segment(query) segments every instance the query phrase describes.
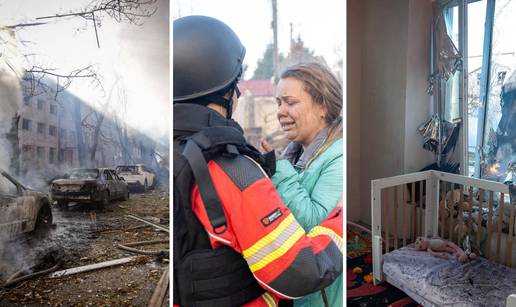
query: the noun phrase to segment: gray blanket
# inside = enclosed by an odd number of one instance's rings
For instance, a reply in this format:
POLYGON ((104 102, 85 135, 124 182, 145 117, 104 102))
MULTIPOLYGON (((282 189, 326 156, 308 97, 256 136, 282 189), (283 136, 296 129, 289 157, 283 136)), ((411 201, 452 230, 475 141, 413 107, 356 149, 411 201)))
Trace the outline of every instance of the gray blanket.
POLYGON ((506 298, 511 294, 516 294, 516 269, 497 264, 484 258, 479 259, 463 264, 451 256, 446 260, 435 257, 425 252, 417 251, 412 247, 404 247, 384 255, 383 271, 387 280, 395 286, 401 289, 424 306, 505 306, 506 298))

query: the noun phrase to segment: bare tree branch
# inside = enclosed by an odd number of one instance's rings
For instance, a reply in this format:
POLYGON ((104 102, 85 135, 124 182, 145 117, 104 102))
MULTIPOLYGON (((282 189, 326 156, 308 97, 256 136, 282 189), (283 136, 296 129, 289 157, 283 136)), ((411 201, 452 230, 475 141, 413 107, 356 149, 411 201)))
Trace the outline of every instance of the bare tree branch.
POLYGON ((26 73, 24 77, 24 93, 28 96, 36 96, 40 94, 53 92, 56 100, 58 95, 69 87, 74 79, 90 79, 90 83, 95 87, 99 87, 102 89, 101 77, 96 73, 95 68, 91 65, 71 71, 67 73, 62 73, 54 68, 42 68, 44 67, 34 65, 30 69, 26 70, 26 73), (44 82, 44 77, 56 77, 56 87, 52 88, 44 82), (35 92, 37 88, 40 92, 35 92))
POLYGON ((127 22, 138 25, 142 25, 144 19, 153 15, 157 10, 157 5, 156 7, 157 0, 96 0, 91 2, 88 6, 81 10, 64 14, 59 14, 48 16, 38 17, 37 20, 54 18, 73 17, 81 17, 87 20, 95 21, 95 13, 101 13, 97 15, 97 25, 99 26, 104 13, 118 22, 127 22))
MULTIPOLYGON (((157 0, 94 0, 84 8, 79 10, 64 14, 58 14, 47 16, 37 17, 36 20, 37 20, 72 17, 81 17, 88 21, 92 21, 93 23, 98 49, 100 45, 97 27, 100 27, 105 14, 117 22, 129 22, 130 24, 141 25, 143 24, 145 19, 155 14, 157 10, 157 0)), ((28 22, 7 26, 7 28, 15 29, 20 28, 35 26, 45 25, 45 22, 28 22)))
POLYGON ((12 25, 4 26, 9 29, 13 29, 25 27, 37 26, 44 25, 47 23, 45 22, 34 22, 30 23, 21 23, 12 25))

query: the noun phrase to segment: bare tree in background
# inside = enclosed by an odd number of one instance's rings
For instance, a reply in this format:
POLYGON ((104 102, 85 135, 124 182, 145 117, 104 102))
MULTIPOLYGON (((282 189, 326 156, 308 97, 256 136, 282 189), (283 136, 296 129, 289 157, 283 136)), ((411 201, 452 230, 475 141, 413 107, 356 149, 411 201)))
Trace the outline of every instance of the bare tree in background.
POLYGON ((54 100, 56 100, 59 94, 67 89, 75 79, 87 79, 93 87, 98 87, 102 88, 102 84, 101 77, 96 73, 95 69, 92 65, 82 68, 76 69, 66 73, 62 73, 54 68, 44 68, 40 66, 33 65, 30 69, 27 70, 23 78, 25 82, 23 82, 23 90, 24 96, 34 96, 51 93, 54 95, 54 100), (56 81, 52 87, 44 82, 44 78, 49 76, 54 77, 56 81))
MULTIPOLYGON (((142 25, 147 18, 155 14, 157 10, 157 0, 94 0, 84 7, 76 10, 72 10, 68 13, 37 17, 38 22, 23 23, 7 26, 7 28, 17 30, 22 28, 45 25, 48 19, 80 17, 93 24, 98 47, 100 48, 98 30, 101 26, 103 20, 107 17, 118 22, 126 22, 136 25, 142 25)), ((29 64, 23 79, 23 95, 29 97, 52 92, 56 101, 59 94, 67 89, 75 79, 87 79, 95 87, 100 87, 103 91, 101 77, 96 72, 95 68, 90 65, 86 67, 78 68, 68 72, 63 72, 55 68, 33 64, 29 64), (56 80, 55 85, 51 87, 43 81, 46 76, 56 80)), ((74 108, 74 117, 78 120, 76 124, 76 133, 80 165, 84 166, 86 162, 86 151, 80 107, 77 102, 74 108)), ((94 147, 90 153, 90 162, 94 159, 104 115, 99 113, 97 117, 97 124, 94 131, 94 147)), ((19 115, 16 114, 17 121, 10 133, 10 137, 14 148, 19 151, 18 130, 19 115)), ((34 54, 25 54, 28 63, 33 62, 28 58, 38 56, 34 54)), ((11 162, 15 168, 19 168, 19 163, 11 162)), ((25 45, 28 42, 21 42, 25 45)))
POLYGON ((92 136, 92 141, 89 152, 89 165, 93 166, 95 161, 97 152, 103 137, 105 139, 102 134, 102 126, 104 122, 105 117, 108 110, 112 104, 111 100, 112 100, 114 90, 118 88, 120 78, 117 78, 111 87, 108 95, 105 101, 99 110, 102 111, 92 111, 79 121, 81 121, 81 130, 83 127, 93 131, 92 136), (93 123, 87 119, 90 117, 94 117, 93 123))
MULTIPOLYGON (((79 17, 92 22, 95 32, 98 47, 100 48, 98 30, 101 26, 104 18, 108 17, 117 22, 126 22, 136 25, 142 25, 146 19, 155 14, 157 10, 157 0, 94 0, 83 8, 71 11, 65 14, 59 14, 37 17, 36 20, 45 20, 49 19, 79 17)), ((24 89, 24 93, 33 96, 40 94, 36 91, 39 86, 43 92, 48 92, 49 88, 42 81, 44 77, 52 77, 56 79, 56 88, 52 89, 56 98, 59 93, 67 89, 74 79, 81 78, 88 78, 96 86, 101 86, 101 78, 96 72, 94 67, 90 65, 86 67, 76 69, 69 72, 60 72, 57 68, 43 67, 39 65, 28 65, 30 66, 25 77, 29 81, 28 86, 24 89)), ((30 23, 23 23, 7 26, 7 28, 14 29, 45 25, 47 22, 32 22, 30 23)), ((26 54, 25 57, 29 63, 29 57, 34 57, 34 54, 26 54)), ((25 45, 29 42, 21 42, 25 45)))
POLYGON ((84 8, 79 10, 64 14, 58 14, 50 16, 46 16, 35 18, 38 20, 42 20, 54 18, 73 17, 81 17, 93 23, 98 47, 100 48, 99 38, 97 29, 101 27, 103 18, 107 16, 118 22, 128 22, 131 24, 142 25, 145 19, 154 15, 157 10, 157 0, 94 0, 84 8))
POLYGON ((135 163, 135 162, 129 149, 128 129, 127 125, 121 116, 125 116, 127 109, 127 97, 126 92, 124 87, 120 87, 118 94, 118 107, 119 112, 114 116, 115 128, 117 133, 122 155, 123 162, 124 164, 135 163))
MULTIPOLYGON (((95 32, 98 47, 100 48, 98 30, 101 26, 103 21, 106 16, 118 22, 126 22, 136 25, 142 25, 145 19, 150 17, 156 13, 157 9, 157 0, 94 0, 83 8, 64 14, 58 14, 47 16, 37 17, 36 20, 41 20, 70 17, 80 17, 92 22, 95 32)), ((93 66, 79 68, 69 72, 60 72, 54 68, 31 65, 31 68, 27 70, 26 78, 30 81, 27 88, 24 89, 24 93, 33 96, 37 95, 36 89, 39 88, 46 93, 49 88, 42 81, 44 77, 52 77, 56 79, 56 87, 53 91, 56 98, 59 93, 67 89, 74 79, 79 78, 89 78, 92 83, 96 86, 101 86, 101 81, 93 66)), ((45 25, 45 22, 34 22, 8 26, 8 28, 20 29, 24 27, 45 25)), ((24 56, 27 58, 35 55, 31 54, 24 56)))

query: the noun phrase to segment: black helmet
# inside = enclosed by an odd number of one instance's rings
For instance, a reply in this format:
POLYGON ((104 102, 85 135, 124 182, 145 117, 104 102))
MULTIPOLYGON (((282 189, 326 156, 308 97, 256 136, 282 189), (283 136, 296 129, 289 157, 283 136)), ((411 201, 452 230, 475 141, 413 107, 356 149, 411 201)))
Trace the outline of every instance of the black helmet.
POLYGON ((245 54, 245 48, 231 28, 219 20, 205 16, 187 16, 173 21, 173 102, 181 102, 194 99, 214 93, 227 88, 231 89, 232 84, 236 87, 236 82, 242 71, 242 65, 245 54))

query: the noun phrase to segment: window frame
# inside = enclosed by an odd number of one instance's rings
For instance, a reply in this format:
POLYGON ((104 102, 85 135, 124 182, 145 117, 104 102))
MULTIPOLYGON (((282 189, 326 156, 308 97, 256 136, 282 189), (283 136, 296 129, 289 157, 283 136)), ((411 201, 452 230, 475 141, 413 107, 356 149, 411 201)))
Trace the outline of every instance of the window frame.
POLYGON ((22 118, 22 130, 32 131, 31 130, 31 123, 33 121, 27 118, 22 118))
MULTIPOLYGON (((461 74, 459 84, 459 101, 461 102, 459 106, 459 115, 462 120, 461 139, 462 143, 459 148, 460 154, 461 175, 465 175, 469 165, 468 122, 468 79, 469 73, 467 60, 468 58, 468 43, 467 39, 468 29, 468 4, 485 0, 441 0, 441 5, 442 9, 450 9, 456 6, 459 8, 458 28, 459 36, 459 51, 463 56, 463 70, 458 72, 461 74)), ((482 171, 481 162, 483 158, 484 136, 485 132, 487 104, 489 95, 489 86, 491 66, 493 29, 496 4, 496 0, 486 0, 486 11, 484 27, 483 49, 480 82, 479 86, 480 90, 479 98, 480 102, 478 113, 477 133, 475 148, 475 153, 474 172, 471 176, 477 178, 482 178, 482 171)), ((438 95, 442 95, 445 87, 441 86, 438 95)), ((449 97, 443 95, 444 103, 445 106, 449 97)), ((444 116, 446 110, 442 110, 440 117, 444 116)))
POLYGON ((37 109, 43 111, 44 111, 45 104, 45 100, 40 98, 38 99, 37 100, 37 109))

